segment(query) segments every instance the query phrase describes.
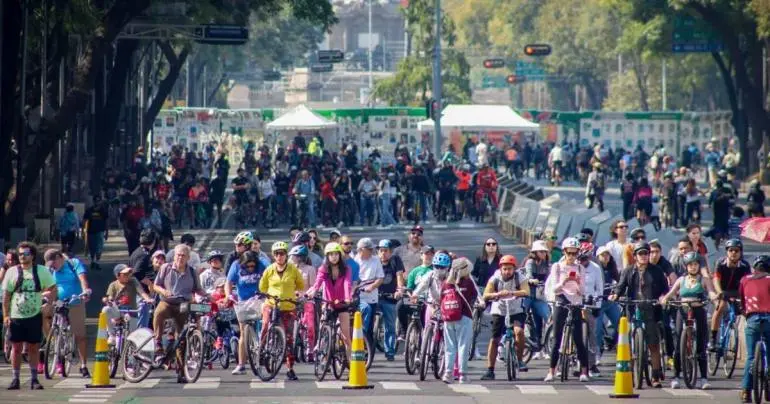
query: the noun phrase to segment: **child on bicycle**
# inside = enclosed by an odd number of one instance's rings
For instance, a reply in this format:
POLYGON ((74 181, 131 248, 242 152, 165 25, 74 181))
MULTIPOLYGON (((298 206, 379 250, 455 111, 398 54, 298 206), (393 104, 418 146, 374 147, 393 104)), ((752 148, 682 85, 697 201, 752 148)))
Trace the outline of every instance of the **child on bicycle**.
POLYGON ((231 310, 234 306, 234 299, 230 299, 226 294, 225 289, 226 278, 223 277, 216 280, 214 284, 214 290, 211 294, 211 312, 214 319, 217 331, 217 338, 215 342, 215 348, 220 349, 223 342, 222 337, 231 326, 231 321, 234 316, 234 311, 232 317, 223 319, 223 318, 219 316, 220 311, 231 310))
MULTIPOLYGON (((120 309, 135 310, 137 305, 137 294, 147 303, 153 303, 154 299, 148 294, 144 290, 133 275, 133 269, 124 264, 117 264, 114 269, 114 273, 116 280, 109 284, 103 302, 106 303, 114 303, 114 305, 108 305, 105 311, 109 320, 108 323, 108 343, 113 343, 115 338, 114 331, 114 321, 121 318, 120 309)), ((129 329, 132 330, 136 328, 136 321, 133 317, 129 329)))

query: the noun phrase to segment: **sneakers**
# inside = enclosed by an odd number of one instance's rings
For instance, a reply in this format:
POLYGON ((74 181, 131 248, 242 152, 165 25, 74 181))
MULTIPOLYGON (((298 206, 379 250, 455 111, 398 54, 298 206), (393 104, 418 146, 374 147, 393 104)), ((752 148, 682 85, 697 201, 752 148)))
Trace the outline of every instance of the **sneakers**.
POLYGON ((286 375, 286 376, 288 380, 293 381, 297 381, 298 379, 293 369, 289 369, 286 375))
POLYGON ((386 355, 386 360, 389 362, 393 362, 395 359, 394 355, 386 355))
POLYGON ((545 377, 544 380, 544 382, 553 382, 554 378, 554 375, 550 370, 545 377))
POLYGON ((679 389, 681 385, 680 382, 679 378, 675 377, 674 377, 671 382, 671 389, 679 389))
POLYGON ((579 381, 582 382, 589 382, 590 380, 589 376, 585 374, 581 374, 579 377, 579 381))
POLYGON ((90 376, 90 374, 88 368, 85 366, 81 366, 80 371, 82 378, 89 378, 90 376))
POLYGON ((180 384, 187 384, 187 380, 182 373, 177 373, 177 383, 180 384))
POLYGON ((701 379, 700 378, 696 384, 696 387, 697 389, 708 390, 711 386, 707 378, 702 378, 701 379))
POLYGON ((488 380, 495 380, 495 376, 494 371, 495 370, 487 369, 486 373, 481 377, 481 380, 487 381, 488 380))
POLYGON ((245 368, 243 365, 237 365, 231 373, 233 375, 242 375, 246 373, 245 368))
POLYGON ((528 367, 525 362, 520 362, 519 365, 519 372, 528 372, 528 367))
POLYGON ((445 372, 445 373, 442 378, 442 381, 446 384, 452 384, 453 382, 453 377, 448 373, 450 372, 445 372))
POLYGON ((61 363, 57 363, 55 367, 55 373, 61 375, 63 372, 63 367, 61 363))
POLYGON ((19 379, 13 379, 9 385, 8 384, 7 390, 19 390, 20 388, 20 383, 19 379))
POLYGON ((601 373, 596 364, 589 369, 589 376, 592 378, 600 377, 601 375, 601 373))
POLYGON ((43 362, 38 362, 37 367, 37 373, 40 374, 44 374, 45 370, 45 366, 43 362))
POLYGON ((596 357, 594 367, 601 365, 601 355, 596 355, 596 357))
POLYGON ((30 390, 42 390, 44 389, 38 379, 32 379, 30 383, 30 390))
POLYGON ((739 397, 742 403, 753 403, 752 398, 751 391, 749 390, 741 390, 739 394, 739 397))
POLYGON ((458 382, 461 384, 465 384, 469 382, 468 377, 462 374, 460 374, 458 382))
POLYGON ((532 357, 532 360, 538 360, 543 358, 543 356, 542 352, 538 351, 539 352, 535 352, 532 357))

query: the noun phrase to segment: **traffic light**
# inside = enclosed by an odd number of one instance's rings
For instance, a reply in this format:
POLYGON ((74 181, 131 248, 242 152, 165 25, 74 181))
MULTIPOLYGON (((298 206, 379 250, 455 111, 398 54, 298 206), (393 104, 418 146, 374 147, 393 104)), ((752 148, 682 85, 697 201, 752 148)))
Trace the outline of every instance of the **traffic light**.
POLYGON ((426 118, 431 119, 433 119, 436 114, 441 112, 440 111, 440 102, 434 99, 429 99, 425 101, 425 104, 426 118))
POLYGON ((510 74, 506 78, 507 83, 511 84, 515 84, 520 83, 525 81, 525 80, 524 76, 518 76, 514 74, 510 74))
POLYGON ((546 56, 550 54, 552 49, 550 45, 546 44, 530 44, 525 46, 524 53, 528 56, 546 56))
POLYGON ((504 67, 505 63, 506 62, 502 59, 487 59, 483 61, 484 68, 490 69, 495 68, 500 68, 504 67))

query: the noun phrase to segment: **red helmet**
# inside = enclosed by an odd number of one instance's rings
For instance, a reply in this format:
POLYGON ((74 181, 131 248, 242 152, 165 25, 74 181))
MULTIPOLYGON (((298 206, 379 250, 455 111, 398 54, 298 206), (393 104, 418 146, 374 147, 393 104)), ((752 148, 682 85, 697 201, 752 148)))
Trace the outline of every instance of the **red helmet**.
POLYGON ((582 242, 579 249, 578 256, 582 258, 585 257, 589 257, 593 256, 594 248, 594 244, 589 242, 582 242))
POLYGON ((510 265, 517 266, 517 262, 516 258, 512 255, 505 255, 501 257, 500 261, 500 265, 510 265))

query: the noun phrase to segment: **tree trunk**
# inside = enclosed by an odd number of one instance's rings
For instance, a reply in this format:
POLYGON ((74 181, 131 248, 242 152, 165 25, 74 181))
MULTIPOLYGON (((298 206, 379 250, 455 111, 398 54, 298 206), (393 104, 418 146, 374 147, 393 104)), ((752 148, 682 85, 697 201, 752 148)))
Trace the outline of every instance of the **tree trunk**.
MULTIPOLYGON (((167 74, 158 86, 157 92, 153 98, 152 102, 145 113, 143 121, 143 126, 141 134, 141 139, 145 139, 146 135, 152 128, 154 121, 161 109, 166 98, 173 88, 178 78, 180 72, 190 52, 190 48, 187 44, 178 56, 171 57, 173 50, 171 50, 171 55, 168 54, 169 49, 164 49, 169 65, 169 70, 167 74)), ((160 43, 161 50, 165 47, 170 47, 168 44, 160 43)))
POLYGON ((16 90, 20 64, 21 34, 23 17, 22 13, 21 0, 14 0, 10 1, 3 1, 0 5, 3 9, 0 36, 2 44, 2 74, 0 74, 0 91, 2 95, 0 99, 0 151, 0 158, 2 162, 0 168, 0 200, 3 204, 0 208, 0 238, 8 227, 5 205, 15 181, 13 165, 15 161, 15 155, 11 149, 11 142, 16 130, 15 124, 19 119, 18 97, 16 90))

